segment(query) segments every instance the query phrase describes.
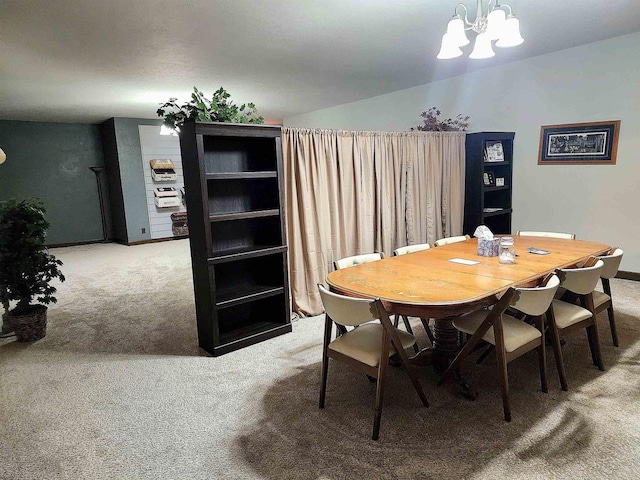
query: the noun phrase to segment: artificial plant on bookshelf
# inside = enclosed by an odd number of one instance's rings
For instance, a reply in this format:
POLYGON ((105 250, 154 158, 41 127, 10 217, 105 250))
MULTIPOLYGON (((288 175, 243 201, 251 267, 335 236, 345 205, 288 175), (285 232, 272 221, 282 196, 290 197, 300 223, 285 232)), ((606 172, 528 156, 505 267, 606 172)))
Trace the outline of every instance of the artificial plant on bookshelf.
POLYGON ((283 181, 281 149, 281 130, 279 126, 208 123, 188 121, 181 126, 180 141, 183 161, 199 343, 201 348, 213 355, 220 355, 287 332, 291 332, 286 238, 284 228, 283 181))
POLYGON ((511 233, 512 198, 513 143, 515 134, 511 132, 481 132, 466 134, 466 163, 465 186, 464 233, 472 235, 478 225, 486 225, 496 234, 511 233))

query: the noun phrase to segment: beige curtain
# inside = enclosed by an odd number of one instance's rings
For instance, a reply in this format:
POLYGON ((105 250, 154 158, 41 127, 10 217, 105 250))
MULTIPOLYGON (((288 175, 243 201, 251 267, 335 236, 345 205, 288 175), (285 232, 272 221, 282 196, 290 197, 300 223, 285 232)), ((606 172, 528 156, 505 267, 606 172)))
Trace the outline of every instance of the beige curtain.
POLYGON ((284 166, 291 291, 294 311, 304 315, 315 315, 323 311, 317 288, 332 269, 334 260, 347 256, 378 251, 390 256, 395 248, 409 244, 432 242, 444 236, 461 234, 464 203, 465 134, 461 132, 364 132, 286 128, 282 129, 282 145, 284 166))

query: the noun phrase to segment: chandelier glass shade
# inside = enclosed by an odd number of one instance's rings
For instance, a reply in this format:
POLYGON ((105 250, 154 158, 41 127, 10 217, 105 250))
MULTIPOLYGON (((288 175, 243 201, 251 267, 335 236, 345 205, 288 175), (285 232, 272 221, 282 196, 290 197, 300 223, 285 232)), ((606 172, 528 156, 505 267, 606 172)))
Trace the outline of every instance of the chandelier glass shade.
POLYGON ((461 56, 463 52, 461 48, 471 43, 465 31, 472 31, 477 34, 472 52, 469 57, 475 59, 489 58, 495 55, 491 42, 496 41, 495 46, 502 48, 513 47, 521 44, 525 41, 520 34, 519 21, 513 14, 510 6, 506 4, 500 5, 498 0, 488 0, 486 14, 482 6, 483 0, 477 0, 477 13, 474 22, 469 21, 467 9, 461 2, 456 7, 454 15, 449 22, 445 33, 442 38, 441 48, 437 59, 449 59, 461 56), (459 13, 459 9, 464 10, 464 16, 459 13))

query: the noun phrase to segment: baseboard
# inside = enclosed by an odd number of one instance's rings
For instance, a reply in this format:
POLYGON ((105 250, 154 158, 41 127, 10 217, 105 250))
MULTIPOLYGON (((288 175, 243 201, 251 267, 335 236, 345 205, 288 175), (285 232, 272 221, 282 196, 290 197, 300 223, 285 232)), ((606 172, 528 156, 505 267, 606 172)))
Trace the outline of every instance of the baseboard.
POLYGON ((182 236, 169 237, 158 239, 153 239, 130 242, 126 243, 126 245, 130 246, 146 244, 153 243, 163 242, 168 241, 179 240, 188 238, 188 235, 184 235, 182 236))
POLYGON ((110 241, 101 239, 102 240, 94 240, 78 242, 60 243, 47 245, 47 248, 59 248, 63 247, 76 246, 92 244, 101 243, 110 243, 110 241))
POLYGON ((640 273, 636 272, 618 271, 617 275, 616 273, 616 278, 625 279, 629 280, 640 281, 640 273))

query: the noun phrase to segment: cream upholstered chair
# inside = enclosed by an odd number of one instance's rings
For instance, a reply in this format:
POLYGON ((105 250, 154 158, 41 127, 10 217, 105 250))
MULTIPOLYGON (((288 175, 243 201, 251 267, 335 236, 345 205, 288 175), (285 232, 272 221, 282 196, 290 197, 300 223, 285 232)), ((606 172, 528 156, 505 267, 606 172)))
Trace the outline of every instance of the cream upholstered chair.
POLYGON ((595 310, 593 299, 593 293, 602 272, 604 262, 594 257, 590 257, 581 268, 561 269, 557 271, 561 282, 560 286, 576 296, 582 306, 556 299, 552 300, 552 307, 548 313, 548 323, 562 389, 568 390, 560 341, 560 337, 568 333, 585 328, 587 332, 593 362, 600 370, 604 370, 599 341, 595 310))
POLYGON ((454 243, 465 241, 470 239, 470 235, 460 235, 462 236, 458 236, 448 237, 442 238, 434 242, 434 246, 438 247, 454 243))
POLYGON ((416 252, 425 250, 430 249, 430 244, 426 243, 424 244, 409 245, 402 247, 398 248, 393 252, 394 256, 403 255, 416 252))
POLYGON ((338 270, 366 263, 368 263, 380 260, 384 258, 384 254, 382 252, 378 253, 364 254, 346 257, 341 259, 334 261, 334 268, 338 270))
POLYGON ((515 235, 522 236, 530 236, 539 237, 554 238, 569 239, 574 240, 576 236, 572 233, 553 232, 539 231, 517 231, 515 235))
POLYGON ((614 277, 617 273, 623 256, 623 250, 614 247, 610 249, 607 255, 597 257, 603 261, 604 265, 601 274, 601 281, 604 292, 593 290, 593 298, 596 314, 600 313, 607 309, 611 333, 614 346, 618 347, 619 345, 615 321, 610 284, 610 279, 614 277))
POLYGON ((404 349, 411 346, 415 341, 412 335, 393 327, 387 313, 379 299, 374 300, 351 298, 333 293, 318 284, 320 295, 326 312, 323 347, 321 387, 319 403, 319 408, 324 408, 326 394, 329 358, 345 363, 351 367, 377 379, 372 440, 378 440, 383 402, 385 383, 390 356, 397 353, 417 393, 425 407, 429 406, 427 399, 404 349), (331 341, 333 323, 340 325, 357 327, 331 341), (380 323, 372 321, 378 319, 380 323))
MULTIPOLYGON (((398 256, 416 252, 425 250, 430 249, 430 244, 426 243, 425 244, 407 245, 409 246, 400 247, 393 251, 394 256, 398 256)), ((432 344, 435 340, 433 334, 429 325, 429 320, 424 318, 420 318, 422 324, 432 344)), ((406 315, 401 315, 404 324, 407 331, 413 334, 409 320, 406 315)), ((396 316, 395 325, 397 328, 398 324, 398 316, 396 316)), ((413 349, 417 349, 417 342, 416 344, 413 349)))
POLYGON ((555 274, 544 279, 541 286, 533 288, 510 288, 491 311, 481 310, 459 317, 453 321, 454 327, 465 334, 471 335, 471 339, 465 345, 440 380, 439 385, 471 350, 481 339, 495 346, 501 388, 505 421, 511 421, 511 412, 507 371, 507 364, 514 359, 531 350, 536 349, 538 355, 541 389, 545 394, 548 390, 546 374, 545 339, 544 316, 551 304, 560 282, 555 274), (508 308, 522 313, 521 318, 515 318, 503 312, 508 308), (527 317, 534 319, 535 327, 526 322, 527 317))

